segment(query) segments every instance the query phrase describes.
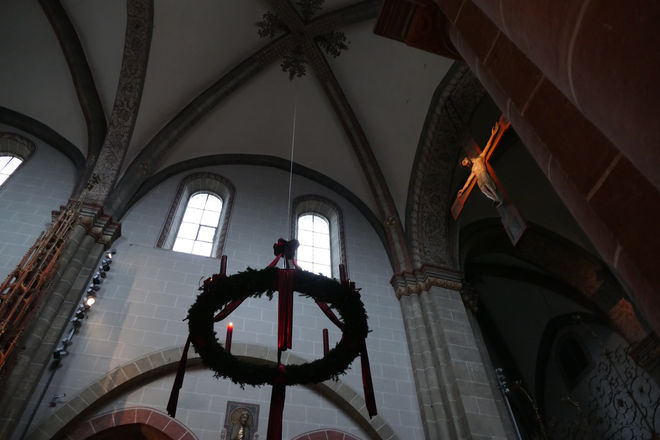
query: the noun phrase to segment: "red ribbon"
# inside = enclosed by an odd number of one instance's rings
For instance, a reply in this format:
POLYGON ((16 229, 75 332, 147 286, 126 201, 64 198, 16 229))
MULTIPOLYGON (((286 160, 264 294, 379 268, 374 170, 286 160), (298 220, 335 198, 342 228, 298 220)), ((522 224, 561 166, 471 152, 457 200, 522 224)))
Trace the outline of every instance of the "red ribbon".
MULTIPOLYGON (((182 356, 179 362, 175 379, 167 406, 167 412, 171 417, 175 417, 178 401, 179 393, 182 386, 186 368, 188 352, 189 350, 191 339, 190 335, 189 335, 184 346, 182 356)), ((218 322, 226 317, 238 307, 247 297, 245 297, 228 303, 214 318, 214 322, 218 322)), ((209 344, 207 340, 200 338, 195 340, 196 347, 201 348, 209 344)))
POLYGON ((344 325, 328 305, 322 302, 318 301, 316 301, 316 303, 319 307, 330 320, 332 322, 340 329, 343 330, 344 326, 344 325))
POLYGON ((294 277, 295 269, 278 269, 278 350, 284 351, 292 347, 292 332, 294 277))
POLYGON ((366 406, 370 417, 377 415, 377 411, 374 391, 366 345, 366 340, 363 339, 360 348, 361 364, 363 388, 366 406))
POLYGON ((175 417, 178 402, 179 392, 182 387, 186 367, 187 359, 187 354, 189 349, 190 341, 190 337, 189 335, 184 346, 182 357, 179 363, 176 376, 167 406, 167 412, 171 417, 175 417))
POLYGON ((282 421, 286 392, 286 370, 284 366, 280 364, 277 368, 275 379, 272 388, 267 435, 266 440, 281 440, 282 436, 282 421))

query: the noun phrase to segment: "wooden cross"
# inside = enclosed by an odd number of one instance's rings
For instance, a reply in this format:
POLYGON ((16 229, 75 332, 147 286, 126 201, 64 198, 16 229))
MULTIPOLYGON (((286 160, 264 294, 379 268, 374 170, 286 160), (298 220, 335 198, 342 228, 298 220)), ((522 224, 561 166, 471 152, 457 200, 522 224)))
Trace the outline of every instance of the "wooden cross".
POLYGON ((507 196, 489 161, 495 149, 499 144, 506 130, 510 127, 510 123, 502 114, 491 131, 491 135, 483 151, 479 147, 473 139, 466 147, 467 156, 463 159, 462 164, 471 168, 471 172, 463 188, 459 191, 451 209, 452 216, 456 221, 462 210, 476 183, 485 196, 492 200, 502 220, 505 230, 513 245, 517 243, 527 226, 517 209, 507 196))

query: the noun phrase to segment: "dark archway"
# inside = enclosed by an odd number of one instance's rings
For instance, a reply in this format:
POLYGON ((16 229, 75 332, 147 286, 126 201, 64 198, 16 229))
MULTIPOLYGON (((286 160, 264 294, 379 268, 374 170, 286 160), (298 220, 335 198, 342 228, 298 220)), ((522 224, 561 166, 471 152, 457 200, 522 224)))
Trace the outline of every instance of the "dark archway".
POLYGON ((124 440, 176 440, 162 432, 148 425, 135 423, 135 424, 124 425, 110 428, 95 434, 87 438, 87 440, 114 440, 120 438, 124 440))
MULTIPOLYGON (((112 440, 120 438, 124 440, 196 440, 197 438, 188 428, 177 420, 158 410, 147 407, 132 407, 118 409, 114 411, 93 417, 87 420, 76 423, 64 437, 68 440, 112 440)), ((62 438, 59 434, 52 438, 62 438)))
POLYGON ((537 225, 529 224, 526 232, 515 247, 511 244, 497 219, 488 219, 478 221, 467 226, 460 231, 460 261, 468 280, 485 273, 507 278, 524 276, 525 272, 518 267, 487 265, 473 263, 481 256, 491 254, 514 258, 536 268, 533 272, 537 282, 552 286, 554 290, 589 309, 593 308, 601 312, 618 332, 631 344, 641 343, 649 334, 647 327, 640 319, 624 290, 612 273, 600 260, 575 244, 552 232, 537 225))

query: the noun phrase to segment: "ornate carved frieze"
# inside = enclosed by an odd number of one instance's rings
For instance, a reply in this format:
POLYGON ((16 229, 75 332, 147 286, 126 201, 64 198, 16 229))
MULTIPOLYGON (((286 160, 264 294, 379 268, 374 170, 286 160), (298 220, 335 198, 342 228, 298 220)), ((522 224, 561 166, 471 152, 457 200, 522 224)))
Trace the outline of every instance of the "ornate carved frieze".
POLYGON ((395 295, 399 299, 403 296, 418 294, 429 290, 433 286, 441 287, 453 290, 460 291, 463 285, 462 280, 462 274, 449 269, 429 265, 425 265, 420 268, 409 272, 404 272, 394 275, 390 281, 395 291, 395 295))
POLYGON ((131 138, 137 116, 144 84, 150 46, 153 24, 153 0, 128 0, 127 5, 127 18, 125 42, 123 57, 118 86, 107 132, 94 172, 99 175, 100 181, 89 194, 88 201, 102 205, 114 185, 131 138))
POLYGON ((413 256, 413 265, 418 266, 425 262, 440 266, 451 266, 455 264, 451 249, 452 244, 448 236, 449 207, 454 194, 450 194, 452 178, 457 165, 462 143, 467 136, 469 119, 481 100, 486 94, 479 82, 464 64, 456 62, 434 96, 427 117, 413 168, 413 180, 409 192, 407 212, 407 228, 413 256))

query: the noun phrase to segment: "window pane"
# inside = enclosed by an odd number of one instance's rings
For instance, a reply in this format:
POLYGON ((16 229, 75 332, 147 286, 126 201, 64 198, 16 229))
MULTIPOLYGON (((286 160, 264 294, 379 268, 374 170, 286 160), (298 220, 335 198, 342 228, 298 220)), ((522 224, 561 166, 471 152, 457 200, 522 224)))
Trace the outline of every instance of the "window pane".
POLYGON ((206 193, 200 193, 193 195, 190 199, 187 206, 193 208, 204 209, 208 194, 206 193))
POLYGON ((330 266, 330 251, 325 249, 320 249, 316 248, 318 249, 314 249, 314 263, 319 264, 326 265, 330 266))
POLYGON ((211 255, 212 247, 212 243, 203 242, 197 241, 195 241, 193 246, 192 253, 198 255, 206 256, 210 256, 211 255))
POLYGON ((2 170, 3 175, 4 174, 12 174, 18 167, 22 162, 22 160, 15 157, 12 157, 2 170))
POLYGON ((198 225, 193 223, 182 222, 176 238, 196 239, 198 230, 198 225))
POLYGON ((297 238, 301 244, 297 252, 298 262, 303 269, 316 273, 321 273, 327 276, 331 276, 331 256, 330 247, 329 226, 327 220, 320 216, 312 214, 306 214, 298 217, 298 223, 297 238))
POLYGON ((199 233, 196 240, 208 242, 212 242, 215 234, 216 228, 201 226, 199 229, 199 233))
POLYGON ((301 245, 313 245, 313 233, 309 231, 304 230, 300 229, 298 233, 298 237, 297 238, 301 245))
POLYGON ((300 261, 308 262, 312 262, 313 260, 313 250, 311 247, 307 246, 302 246, 302 245, 298 248, 297 253, 297 259, 300 261))
POLYGON ((303 230, 312 231, 313 229, 313 215, 303 215, 298 218, 298 228, 299 230, 303 230))
POLYGON ((297 264, 304 270, 307 271, 315 273, 314 272, 314 267, 313 263, 299 260, 297 260, 297 264))
POLYGON ((208 211, 204 211, 200 223, 204 225, 216 227, 218 224, 219 219, 220 215, 220 212, 208 211))
POLYGON ((314 268, 313 272, 316 273, 320 273, 324 275, 324 276, 331 277, 332 275, 330 266, 322 265, 318 264, 314 264, 314 268))
POLYGON ((182 221, 190 223, 195 223, 199 224, 202 217, 203 210, 188 207, 186 210, 182 221))
POLYGON ((329 236, 327 232, 325 233, 326 234, 322 233, 315 232, 313 236, 314 242, 314 246, 317 247, 325 249, 329 249, 330 244, 329 241, 329 236))
POLYGON ((221 212, 222 208, 222 200, 217 197, 214 196, 209 194, 206 203, 205 209, 209 211, 221 212))
POLYGON ((194 241, 189 239, 177 238, 172 249, 178 252, 191 253, 192 251, 194 241))
POLYGON ((8 155, 2 156, 0 154, 0 171, 1 173, 4 167, 12 158, 12 156, 6 156, 8 155))
POLYGON ((314 216, 314 231, 317 232, 327 235, 329 234, 329 225, 327 221, 323 218, 319 216, 314 216))

